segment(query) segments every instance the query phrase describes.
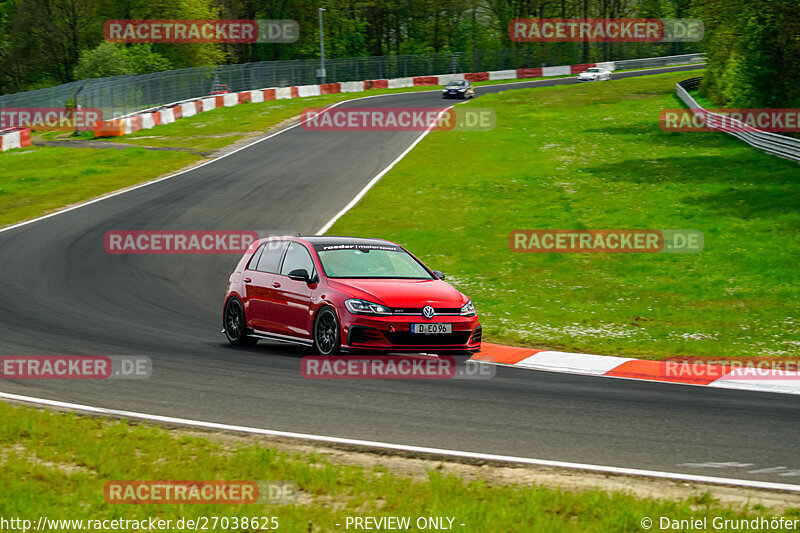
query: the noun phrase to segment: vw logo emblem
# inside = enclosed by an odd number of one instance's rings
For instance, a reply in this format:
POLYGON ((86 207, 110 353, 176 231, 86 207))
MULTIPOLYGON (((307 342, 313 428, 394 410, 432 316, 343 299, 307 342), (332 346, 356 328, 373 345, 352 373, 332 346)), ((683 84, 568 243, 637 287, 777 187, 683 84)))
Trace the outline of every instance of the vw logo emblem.
POLYGON ((433 317, 435 313, 434 308, 428 305, 425 305, 422 310, 422 314, 424 317, 429 319, 433 317))

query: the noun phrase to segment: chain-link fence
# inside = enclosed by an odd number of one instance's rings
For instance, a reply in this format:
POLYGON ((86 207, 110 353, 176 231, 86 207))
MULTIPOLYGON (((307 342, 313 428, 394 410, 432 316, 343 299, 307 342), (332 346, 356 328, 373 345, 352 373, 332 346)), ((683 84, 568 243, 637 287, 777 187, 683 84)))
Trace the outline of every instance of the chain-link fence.
MULTIPOLYGON (((165 104, 208 95, 215 84, 224 84, 233 92, 264 88, 315 84, 324 81, 316 76, 321 63, 318 59, 246 63, 213 67, 197 67, 139 75, 127 75, 78 81, 39 90, 0 96, 0 109, 10 107, 66 107, 77 105, 86 108, 99 108, 106 119, 165 104)), ((639 57, 663 56, 671 48, 664 45, 628 43, 614 44, 612 49, 605 43, 554 43, 546 45, 463 53, 341 58, 326 60, 326 83, 465 72, 476 72, 557 65, 580 64, 587 53, 591 62, 602 60, 616 61, 639 57)))

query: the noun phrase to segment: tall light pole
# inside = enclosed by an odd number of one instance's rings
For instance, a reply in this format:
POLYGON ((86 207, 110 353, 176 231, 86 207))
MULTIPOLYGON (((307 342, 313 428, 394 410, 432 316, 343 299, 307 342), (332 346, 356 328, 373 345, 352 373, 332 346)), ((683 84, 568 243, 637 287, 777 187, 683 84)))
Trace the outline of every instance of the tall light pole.
POLYGON ((321 83, 325 83, 326 76, 325 65, 324 43, 323 24, 323 12, 326 10, 323 8, 318 8, 319 22, 320 46, 320 57, 321 61, 320 68, 318 72, 318 76, 321 80, 321 83))

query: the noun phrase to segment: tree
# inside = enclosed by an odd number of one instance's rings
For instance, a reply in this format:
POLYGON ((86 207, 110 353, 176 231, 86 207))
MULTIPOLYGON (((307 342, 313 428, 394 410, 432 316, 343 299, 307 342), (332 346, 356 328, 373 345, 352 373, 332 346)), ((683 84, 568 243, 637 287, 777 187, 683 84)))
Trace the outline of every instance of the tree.
POLYGON ((708 53, 707 60, 708 66, 701 91, 721 106, 736 108, 766 108, 795 107, 800 105, 800 86, 796 81, 796 74, 800 68, 800 10, 797 3, 781 0, 708 0, 702 6, 700 12, 705 22, 708 53))

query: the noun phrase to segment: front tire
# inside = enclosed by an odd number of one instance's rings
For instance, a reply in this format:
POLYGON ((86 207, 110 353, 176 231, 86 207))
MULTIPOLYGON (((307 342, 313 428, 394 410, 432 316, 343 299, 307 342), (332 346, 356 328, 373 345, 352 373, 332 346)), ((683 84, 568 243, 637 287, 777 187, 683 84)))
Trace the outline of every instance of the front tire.
POLYGON ((313 338, 313 347, 316 353, 320 355, 331 355, 335 354, 339 351, 341 344, 341 339, 339 322, 335 312, 330 307, 326 307, 319 311, 314 321, 313 338))
POLYGON ((225 334, 227 339, 230 344, 238 346, 256 346, 258 339, 247 336, 247 323, 242 302, 237 297, 232 297, 227 302, 224 310, 223 323, 225 334))

